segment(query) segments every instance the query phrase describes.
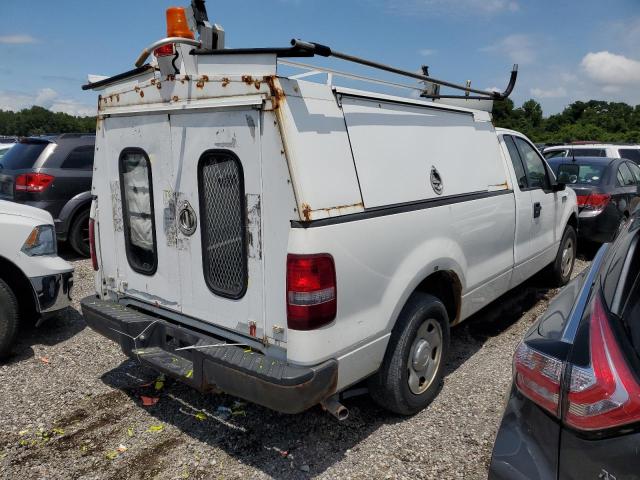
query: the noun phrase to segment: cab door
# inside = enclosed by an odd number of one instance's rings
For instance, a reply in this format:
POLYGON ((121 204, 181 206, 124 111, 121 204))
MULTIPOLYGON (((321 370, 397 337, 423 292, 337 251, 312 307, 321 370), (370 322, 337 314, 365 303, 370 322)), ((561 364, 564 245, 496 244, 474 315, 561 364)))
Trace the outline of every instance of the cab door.
POLYGON ((263 260, 261 240, 261 202, 262 182, 260 145, 261 119, 259 110, 229 109, 171 115, 171 132, 172 154, 176 168, 176 211, 178 230, 177 250, 182 294, 182 313, 226 329, 261 338, 264 334, 263 277, 263 260))
POLYGON ((533 257, 537 257, 536 264, 537 269, 541 269, 553 261, 557 253, 557 248, 563 234, 564 225, 560 225, 564 210, 567 206, 568 192, 554 192, 552 188, 554 181, 544 160, 535 147, 522 137, 514 136, 513 138, 516 145, 526 173, 527 183, 531 196, 531 229, 530 233, 531 245, 531 253, 533 257))

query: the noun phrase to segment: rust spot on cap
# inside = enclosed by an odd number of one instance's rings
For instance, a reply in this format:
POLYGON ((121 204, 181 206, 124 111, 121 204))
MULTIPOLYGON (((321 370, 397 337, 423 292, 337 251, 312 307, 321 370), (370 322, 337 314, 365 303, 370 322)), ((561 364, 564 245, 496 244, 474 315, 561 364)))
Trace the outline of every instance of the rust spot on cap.
POLYGON ((169 74, 167 77, 167 81, 175 81, 175 75, 173 74, 169 74))
POLYGON ((156 87, 159 91, 162 87, 162 86, 161 82, 157 82, 156 85, 156 87))
POLYGON ((311 219, 311 214, 312 210, 310 206, 306 203, 303 203, 302 206, 302 212, 303 216, 306 221, 310 221, 311 219))
POLYGON ((172 98, 172 101, 175 102, 179 101, 179 97, 176 95, 175 94, 172 98))
POLYGON ((250 85, 254 83, 253 77, 250 75, 243 75, 242 77, 242 81, 247 84, 250 85))
POLYGON ((222 80, 222 87, 227 87, 230 82, 230 79, 226 77, 225 76, 222 80))
POLYGON ((139 93, 141 98, 145 97, 144 96, 144 90, 143 92, 141 89, 139 93))
POLYGON ((276 76, 266 76, 262 79, 268 84, 271 95, 271 100, 273 105, 273 109, 276 110, 278 109, 285 98, 285 94, 283 90, 277 85, 276 76))
POLYGON ((150 83, 151 85, 155 85, 156 81, 156 79, 154 78, 152 79, 151 79, 150 83))

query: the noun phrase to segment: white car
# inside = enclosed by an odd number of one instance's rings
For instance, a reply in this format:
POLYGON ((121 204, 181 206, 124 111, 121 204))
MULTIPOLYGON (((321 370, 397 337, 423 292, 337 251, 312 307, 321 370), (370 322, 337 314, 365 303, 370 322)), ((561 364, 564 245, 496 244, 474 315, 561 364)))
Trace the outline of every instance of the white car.
POLYGON ((71 291, 73 284, 73 267, 57 255, 55 231, 52 217, 48 212, 32 207, 0 200, 0 285, 0 356, 8 354, 16 337, 21 322, 33 318, 38 318, 39 322, 69 306, 71 291))
POLYGON ((171 61, 87 85, 100 93, 90 232, 97 294, 82 300, 83 315, 91 327, 119 344, 127 355, 204 391, 217 389, 283 412, 296 413, 320 403, 341 420, 348 413, 339 402, 341 392, 367 378, 373 398, 391 411, 410 415, 425 407, 438 392, 448 348, 450 329, 547 266, 559 286, 569 281, 576 255, 577 206, 575 193, 561 185, 532 143, 518 132, 494 129, 488 111, 345 88, 277 74, 278 57, 301 53, 296 49, 196 51, 178 42, 171 61))
POLYGON ((562 145, 545 148, 543 154, 546 159, 558 157, 596 157, 619 158, 624 158, 640 165, 640 145, 628 144, 574 144, 570 145, 562 145))

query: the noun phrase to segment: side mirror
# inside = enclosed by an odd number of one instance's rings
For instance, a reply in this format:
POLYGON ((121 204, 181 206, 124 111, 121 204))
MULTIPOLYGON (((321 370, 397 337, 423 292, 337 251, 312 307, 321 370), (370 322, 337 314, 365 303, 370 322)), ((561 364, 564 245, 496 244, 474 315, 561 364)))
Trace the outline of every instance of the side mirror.
MULTIPOLYGON (((557 183, 553 184, 552 189, 553 192, 560 192, 566 190, 566 184, 561 182, 555 182, 557 183)), ((639 189, 640 191, 640 186, 639 189)))

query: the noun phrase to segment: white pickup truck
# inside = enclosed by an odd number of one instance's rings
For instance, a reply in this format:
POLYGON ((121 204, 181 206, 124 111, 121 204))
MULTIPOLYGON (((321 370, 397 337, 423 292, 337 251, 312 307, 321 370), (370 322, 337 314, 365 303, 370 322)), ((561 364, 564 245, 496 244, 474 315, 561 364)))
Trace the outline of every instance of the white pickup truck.
POLYGON ((282 412, 297 413, 319 403, 340 419, 348 415, 339 394, 365 378, 374 399, 395 413, 412 414, 426 406, 437 393, 448 348, 449 329, 547 266, 560 286, 570 279, 576 252, 577 207, 575 194, 557 183, 549 167, 529 140, 517 132, 495 129, 487 111, 345 88, 278 75, 278 58, 306 55, 300 49, 194 50, 190 41, 172 38, 160 45, 173 44, 170 64, 159 60, 128 73, 90 83, 86 87, 100 92, 91 219, 91 238, 97 293, 81 302, 89 326, 121 345, 125 354, 204 391, 220 390, 282 412))
POLYGON ((47 211, 24 205, 0 200, 0 228, 2 232, 0 236, 0 357, 9 354, 22 323, 34 319, 43 320, 69 306, 73 281, 73 266, 58 256, 54 224, 52 216, 47 211))

